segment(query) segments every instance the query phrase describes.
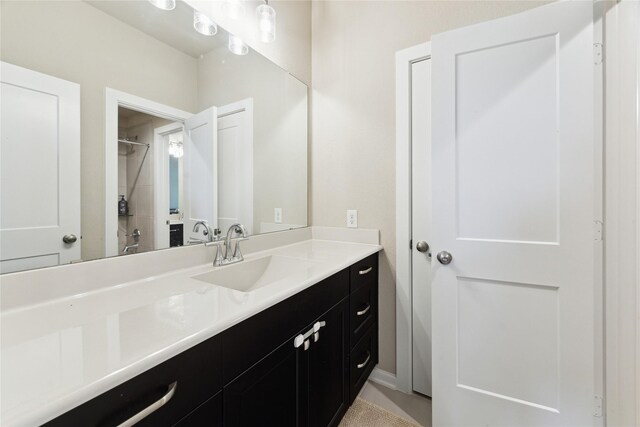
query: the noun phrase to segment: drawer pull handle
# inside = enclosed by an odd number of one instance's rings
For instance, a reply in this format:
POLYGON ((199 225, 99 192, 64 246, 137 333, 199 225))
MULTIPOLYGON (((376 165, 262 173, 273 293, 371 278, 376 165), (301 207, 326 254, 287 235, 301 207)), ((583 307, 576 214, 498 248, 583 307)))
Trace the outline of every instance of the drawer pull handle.
POLYGON ((363 275, 367 274, 372 271, 373 267, 369 267, 367 268, 359 271, 359 275, 363 275))
POLYGON ((357 316, 361 316, 365 314, 370 310, 371 306, 370 305, 366 305, 368 306, 364 309, 360 311, 357 311, 357 316))
POLYGON ((369 363, 371 355, 368 351, 367 353, 367 356, 364 362, 357 364, 357 368, 360 369, 364 368, 369 363))
POLYGON ((177 385, 177 380, 168 386, 167 393, 161 398, 143 410, 139 412, 119 425, 118 427, 130 427, 139 422, 151 414, 159 409, 171 400, 175 393, 177 385))

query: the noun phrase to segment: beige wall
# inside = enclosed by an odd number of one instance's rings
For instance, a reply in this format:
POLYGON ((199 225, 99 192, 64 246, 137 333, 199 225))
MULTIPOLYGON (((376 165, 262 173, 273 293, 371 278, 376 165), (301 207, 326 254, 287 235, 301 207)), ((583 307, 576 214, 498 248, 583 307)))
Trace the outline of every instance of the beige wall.
MULTIPOLYGON (((105 126, 104 122, 105 86, 188 111, 197 111, 197 60, 150 37, 83 2, 75 1, 16 1, 1 1, 0 8, 2 34, 0 60, 81 84, 81 161, 82 259, 101 258, 104 254, 104 142, 105 126)), ((112 204, 115 211, 117 199, 112 204)))
POLYGON ((346 209, 358 209, 358 227, 380 229, 382 243, 385 249, 380 258, 380 369, 395 373, 395 95, 395 52, 429 40, 432 34, 518 12, 542 4, 538 2, 507 1, 316 1, 312 9, 312 88, 311 199, 311 224, 322 226, 345 226, 346 209))

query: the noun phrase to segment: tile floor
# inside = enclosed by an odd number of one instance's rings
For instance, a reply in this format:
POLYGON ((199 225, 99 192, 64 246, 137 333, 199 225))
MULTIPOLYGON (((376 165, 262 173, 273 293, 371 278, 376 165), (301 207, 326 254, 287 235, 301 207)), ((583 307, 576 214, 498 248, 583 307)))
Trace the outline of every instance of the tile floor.
POLYGON ((406 394, 402 392, 390 389, 370 381, 365 384, 358 397, 375 404, 401 417, 420 425, 424 427, 431 427, 431 399, 419 394, 406 394))

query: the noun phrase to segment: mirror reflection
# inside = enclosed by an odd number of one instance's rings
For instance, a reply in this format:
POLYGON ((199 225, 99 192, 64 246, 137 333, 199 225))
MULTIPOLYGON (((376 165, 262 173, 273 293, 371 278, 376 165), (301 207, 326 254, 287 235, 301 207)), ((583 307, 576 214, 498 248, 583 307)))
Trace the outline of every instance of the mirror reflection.
POLYGON ((3 273, 201 243, 223 235, 233 223, 242 223, 251 235, 307 226, 307 86, 267 59, 180 1, 172 11, 160 10, 147 1, 1 1, 0 5, 1 117, 0 268, 3 273), (194 227, 203 220, 209 227, 194 227))

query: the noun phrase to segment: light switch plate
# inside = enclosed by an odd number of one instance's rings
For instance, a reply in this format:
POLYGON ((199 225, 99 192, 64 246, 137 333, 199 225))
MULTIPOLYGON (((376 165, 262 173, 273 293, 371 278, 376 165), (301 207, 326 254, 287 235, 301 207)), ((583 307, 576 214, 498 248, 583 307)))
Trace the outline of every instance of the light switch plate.
POLYGON ((358 217, 357 210, 347 210, 347 227, 350 228, 356 228, 358 227, 357 223, 358 223, 357 219, 358 217))
POLYGON ((277 223, 282 223, 282 208, 274 208, 274 222, 277 223))

